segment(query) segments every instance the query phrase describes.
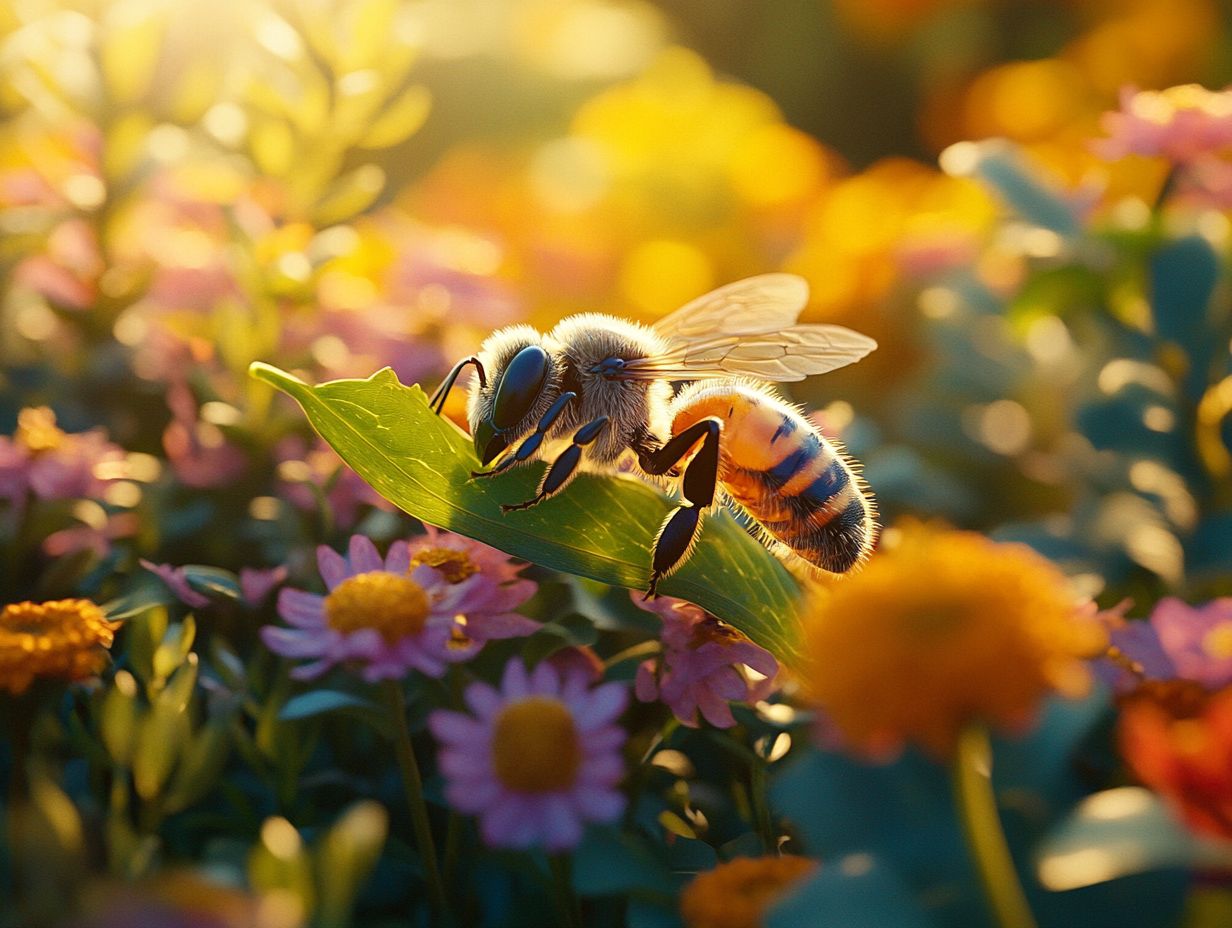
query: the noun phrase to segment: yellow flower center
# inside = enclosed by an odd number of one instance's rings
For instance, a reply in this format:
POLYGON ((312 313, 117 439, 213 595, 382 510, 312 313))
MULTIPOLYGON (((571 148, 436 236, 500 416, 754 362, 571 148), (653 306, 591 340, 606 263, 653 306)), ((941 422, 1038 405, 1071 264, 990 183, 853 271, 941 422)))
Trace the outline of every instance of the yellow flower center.
POLYGON ((1210 656, 1217 659, 1225 659, 1232 658, 1232 622, 1225 622, 1217 625, 1204 636, 1202 643, 1203 650, 1210 656))
POLYGON ((438 570, 449 584, 457 584, 476 573, 478 569, 472 562, 467 552, 443 547, 434 547, 421 550, 413 556, 411 562, 412 568, 419 566, 427 566, 438 570))
POLYGON ((36 677, 55 677, 71 681, 93 676, 103 668, 107 660, 106 649, 111 646, 118 623, 108 620, 100 608, 92 602, 80 598, 40 603, 26 602, 6 605, 0 613, 0 688, 16 695, 25 691, 36 677))
POLYGON ((347 578, 325 598, 325 613, 328 624, 337 631, 351 633, 364 629, 376 629, 389 644, 419 633, 423 628, 430 611, 429 599, 423 588, 408 577, 382 571, 374 571, 347 578))
POLYGON ((496 722, 493 744, 493 758, 496 775, 505 786, 518 792, 539 793, 563 790, 573 785, 582 759, 579 737, 572 714, 564 704, 555 698, 536 696, 513 702, 502 710, 496 722))
POLYGON ((817 866, 813 860, 785 854, 779 857, 738 858, 697 876, 682 892, 680 906, 683 919, 688 928, 761 928, 765 913, 789 888, 812 872, 817 866))
POLYGON ((65 433, 57 427, 55 414, 50 408, 44 407, 23 409, 19 414, 15 440, 33 454, 51 451, 61 446, 65 438, 65 433))

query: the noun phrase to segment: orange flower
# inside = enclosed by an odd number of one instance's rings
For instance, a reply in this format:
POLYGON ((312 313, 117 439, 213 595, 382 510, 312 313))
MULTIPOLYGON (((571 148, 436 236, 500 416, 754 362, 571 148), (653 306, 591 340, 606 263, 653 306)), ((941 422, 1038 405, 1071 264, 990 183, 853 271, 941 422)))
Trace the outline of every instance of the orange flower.
POLYGON ((16 696, 25 692, 36 678, 46 677, 75 681, 96 675, 105 666, 118 622, 109 621, 97 604, 85 599, 67 599, 38 604, 29 602, 6 605, 0 613, 0 688, 16 696))
POLYGON ((760 928, 765 912, 818 867, 817 862, 803 857, 785 855, 775 857, 739 858, 697 875, 682 893, 680 904, 681 913, 687 928, 760 928))
POLYGON ((1029 721, 1041 700, 1052 691, 1076 696, 1084 692, 1090 677, 1082 658, 1102 654, 1108 644, 1105 631, 1078 610, 1064 574, 1026 546, 995 543, 975 533, 913 527, 890 535, 862 572, 817 591, 806 604, 804 691, 837 729, 843 742, 869 754, 888 754, 909 739, 942 756, 950 754, 961 726, 975 719, 1015 727, 1029 721))

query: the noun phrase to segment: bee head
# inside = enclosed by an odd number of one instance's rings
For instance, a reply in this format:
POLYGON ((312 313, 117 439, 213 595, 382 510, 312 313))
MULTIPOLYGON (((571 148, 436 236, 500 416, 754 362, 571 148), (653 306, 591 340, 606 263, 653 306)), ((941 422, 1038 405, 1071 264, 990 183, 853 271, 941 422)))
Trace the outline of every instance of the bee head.
POLYGON ((550 354, 540 343, 541 336, 528 327, 518 326, 495 334, 486 341, 479 355, 489 373, 487 383, 474 388, 470 399, 469 417, 476 454, 485 466, 529 430, 550 405, 553 364, 550 354))

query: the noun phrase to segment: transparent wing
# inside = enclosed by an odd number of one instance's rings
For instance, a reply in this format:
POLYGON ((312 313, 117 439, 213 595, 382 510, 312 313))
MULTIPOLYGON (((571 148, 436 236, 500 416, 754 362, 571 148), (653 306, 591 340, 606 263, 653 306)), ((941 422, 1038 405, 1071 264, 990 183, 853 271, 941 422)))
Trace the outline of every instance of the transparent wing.
POLYGON ((668 350, 656 356, 627 361, 619 375, 619 379, 640 380, 650 379, 687 380, 743 375, 774 382, 796 381, 845 366, 861 359, 877 346, 873 339, 841 326, 821 324, 802 324, 787 327, 777 331, 752 334, 715 334, 690 340, 678 338, 669 343, 668 350))
POLYGON ((808 299, 808 284, 803 278, 790 274, 774 273, 747 278, 721 287, 694 300, 655 323, 653 329, 668 341, 704 339, 718 334, 733 335, 747 335, 785 329, 795 324, 808 299))

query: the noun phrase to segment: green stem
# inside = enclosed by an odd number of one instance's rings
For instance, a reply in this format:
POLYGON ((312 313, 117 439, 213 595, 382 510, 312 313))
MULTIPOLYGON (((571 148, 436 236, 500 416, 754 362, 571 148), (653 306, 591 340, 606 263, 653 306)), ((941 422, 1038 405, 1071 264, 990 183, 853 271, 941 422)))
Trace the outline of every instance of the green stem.
POLYGON ((951 768, 954 795, 968 846, 975 863, 989 907, 999 928, 1035 928, 1036 924, 1014 865, 998 812, 991 777, 992 750, 987 732, 982 726, 972 724, 965 727, 960 733, 951 768))
POLYGON ((570 861, 566 854, 551 854, 549 858, 558 907, 564 928, 582 928, 583 923, 579 903, 572 890, 570 861))
POLYGON ((762 838, 766 853, 773 854, 778 850, 778 842, 767 798, 767 764, 760 759, 755 763, 750 764, 750 779, 749 783, 750 799, 755 825, 762 838))
POLYGON ((382 693, 394 722, 393 745, 402 777, 418 851, 422 860, 431 903, 443 925, 453 924, 445 889, 440 875, 421 778, 406 718, 406 705, 400 682, 386 679, 382 684, 382 693))

